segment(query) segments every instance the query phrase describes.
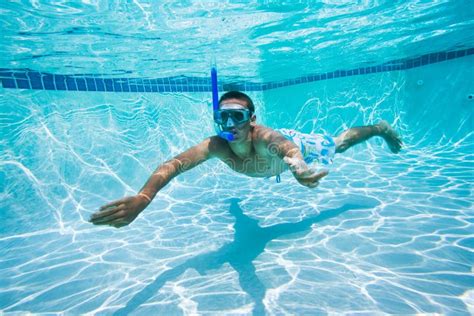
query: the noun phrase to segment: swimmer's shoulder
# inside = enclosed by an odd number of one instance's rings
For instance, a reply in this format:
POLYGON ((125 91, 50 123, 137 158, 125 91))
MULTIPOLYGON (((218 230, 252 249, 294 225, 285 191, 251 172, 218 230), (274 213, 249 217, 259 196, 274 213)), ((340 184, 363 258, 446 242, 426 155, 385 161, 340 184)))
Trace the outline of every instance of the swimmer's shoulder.
POLYGON ((216 135, 204 139, 206 140, 202 142, 206 144, 209 152, 209 156, 212 157, 225 158, 231 155, 231 150, 229 145, 227 141, 216 135))
POLYGON ((278 131, 271 128, 260 125, 254 129, 253 137, 253 141, 254 147, 256 151, 262 154, 264 153, 273 155, 275 149, 271 149, 274 145, 278 146, 286 140, 278 131))
POLYGON ((281 133, 274 129, 261 125, 256 125, 253 130, 252 136, 253 138, 253 142, 256 143, 261 144, 259 143, 267 144, 274 141, 278 141, 280 138, 284 141, 284 137, 281 134, 281 133))

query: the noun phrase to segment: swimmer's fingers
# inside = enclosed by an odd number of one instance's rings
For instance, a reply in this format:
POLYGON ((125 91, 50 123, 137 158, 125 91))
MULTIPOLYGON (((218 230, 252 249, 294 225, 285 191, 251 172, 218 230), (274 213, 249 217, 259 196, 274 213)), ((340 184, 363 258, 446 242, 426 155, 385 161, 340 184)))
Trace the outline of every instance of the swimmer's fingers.
POLYGON ((307 185, 307 187, 312 188, 316 188, 319 184, 319 182, 317 181, 312 183, 311 183, 307 185))
POLYGON ((299 178, 303 179, 306 181, 315 182, 313 181, 318 181, 322 178, 328 175, 329 172, 326 170, 320 171, 322 172, 317 172, 317 171, 312 169, 308 169, 307 171, 300 175, 299 174, 299 178))
POLYGON ((302 180, 298 180, 298 181, 300 184, 309 188, 314 188, 318 186, 319 185, 319 181, 311 182, 302 180))
POLYGON ((124 226, 126 226, 130 223, 122 219, 117 219, 117 220, 110 222, 109 225, 116 228, 120 228, 124 226))
POLYGON ((299 180, 299 182, 300 184, 310 188, 314 188, 318 186, 319 185, 319 181, 311 181, 303 180, 299 180))
POLYGON ((113 206, 110 207, 105 209, 103 209, 91 215, 90 220, 92 222, 98 220, 99 220, 104 217, 108 216, 114 213, 115 212, 117 207, 113 206))
POLYGON ((324 170, 318 173, 319 172, 316 172, 314 173, 311 178, 312 181, 318 181, 323 178, 327 176, 329 172, 328 170, 324 170))
POLYGON ((319 184, 319 180, 328 175, 329 172, 326 170, 320 171, 322 172, 317 172, 313 170, 310 170, 310 172, 303 175, 297 178, 300 183, 308 187, 313 188, 317 187, 319 184))
POLYGON ((127 201, 131 198, 127 197, 109 203, 103 206, 98 210, 101 211, 102 211, 106 209, 111 207, 118 206, 127 202, 127 201))
POLYGON ((112 206, 102 211, 96 213, 92 215, 89 221, 94 224, 97 225, 104 225, 118 218, 124 217, 125 213, 124 210, 126 205, 122 204, 116 207, 112 206))

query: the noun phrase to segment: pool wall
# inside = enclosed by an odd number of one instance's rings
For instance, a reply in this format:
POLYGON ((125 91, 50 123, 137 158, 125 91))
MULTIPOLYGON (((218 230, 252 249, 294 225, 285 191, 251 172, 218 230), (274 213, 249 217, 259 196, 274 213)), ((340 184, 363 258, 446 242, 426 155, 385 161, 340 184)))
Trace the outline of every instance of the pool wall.
POLYGON ((382 118, 397 126, 408 148, 415 145, 431 145, 443 143, 455 143, 466 138, 472 143, 474 96, 474 82, 471 78, 474 71, 474 56, 469 56, 465 58, 402 71, 396 71, 329 80, 276 89, 264 92, 261 106, 265 108, 264 122, 269 122, 271 127, 295 128, 304 132, 325 132, 334 135, 349 127, 376 123, 382 118))

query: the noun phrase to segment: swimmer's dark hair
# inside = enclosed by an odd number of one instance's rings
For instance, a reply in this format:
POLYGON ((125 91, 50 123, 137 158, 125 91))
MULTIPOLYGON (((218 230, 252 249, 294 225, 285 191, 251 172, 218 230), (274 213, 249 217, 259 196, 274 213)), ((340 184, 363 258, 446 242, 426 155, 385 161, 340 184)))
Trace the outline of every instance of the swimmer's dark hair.
POLYGON ((251 115, 255 112, 255 108, 253 102, 249 96, 241 92, 237 91, 228 91, 220 97, 219 101, 219 105, 220 105, 222 101, 230 99, 236 99, 240 100, 245 101, 250 112, 251 115))

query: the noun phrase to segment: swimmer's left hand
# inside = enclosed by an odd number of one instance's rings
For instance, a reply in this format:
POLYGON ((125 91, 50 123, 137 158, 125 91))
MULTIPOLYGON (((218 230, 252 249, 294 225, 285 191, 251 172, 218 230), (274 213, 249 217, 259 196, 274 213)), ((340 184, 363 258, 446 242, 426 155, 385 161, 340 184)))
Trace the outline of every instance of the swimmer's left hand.
POLYGON ((295 177, 299 183, 310 188, 314 188, 318 186, 319 184, 319 180, 328 175, 329 172, 326 170, 319 172, 316 171, 311 169, 309 169, 303 173, 298 175, 294 174, 295 177))
POLYGON ((310 188, 316 188, 319 184, 319 180, 328 175, 329 172, 326 170, 319 172, 313 169, 310 169, 307 164, 303 160, 296 158, 284 157, 283 161, 284 160, 288 165, 296 180, 302 185, 306 186, 310 188))

